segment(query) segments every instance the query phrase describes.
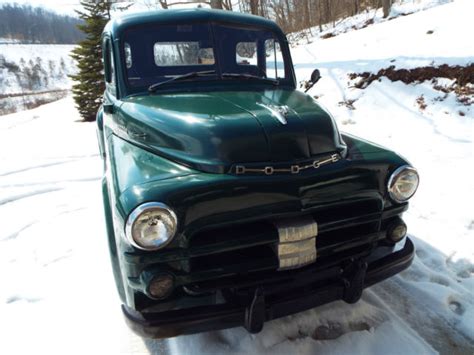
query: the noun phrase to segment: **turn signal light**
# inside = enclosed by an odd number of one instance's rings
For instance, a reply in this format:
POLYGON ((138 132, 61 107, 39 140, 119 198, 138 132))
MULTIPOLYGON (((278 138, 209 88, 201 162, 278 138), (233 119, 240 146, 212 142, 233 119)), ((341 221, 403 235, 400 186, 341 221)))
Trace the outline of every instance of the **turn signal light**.
POLYGON ((387 230, 387 238, 391 241, 395 243, 399 242, 400 241, 407 235, 407 227, 406 225, 401 218, 398 218, 392 222, 389 226, 387 230))
POLYGON ((150 282, 148 287, 148 291, 149 295, 155 299, 163 299, 169 296, 172 292, 174 288, 174 280, 172 276, 168 274, 162 274, 154 277, 150 282))

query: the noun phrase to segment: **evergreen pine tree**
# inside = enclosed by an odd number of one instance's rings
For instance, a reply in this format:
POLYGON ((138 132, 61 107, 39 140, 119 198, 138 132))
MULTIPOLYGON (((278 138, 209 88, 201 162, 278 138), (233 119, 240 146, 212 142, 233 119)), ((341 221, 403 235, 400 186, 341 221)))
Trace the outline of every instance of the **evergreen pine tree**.
POLYGON ((107 22, 110 18, 110 3, 106 2, 91 2, 81 1, 84 11, 76 11, 84 22, 77 27, 85 33, 86 37, 72 52, 71 56, 76 62, 78 70, 77 74, 69 76, 76 82, 72 87, 73 97, 77 108, 80 114, 85 121, 94 121, 96 113, 101 103, 103 93, 105 88, 103 76, 103 69, 101 43, 101 34, 107 22))

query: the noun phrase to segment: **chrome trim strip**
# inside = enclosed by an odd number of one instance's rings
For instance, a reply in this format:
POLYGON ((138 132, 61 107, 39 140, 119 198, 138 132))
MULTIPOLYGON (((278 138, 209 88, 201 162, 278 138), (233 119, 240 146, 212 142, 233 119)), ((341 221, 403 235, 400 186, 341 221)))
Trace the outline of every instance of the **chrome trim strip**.
POLYGON ((286 173, 297 174, 305 170, 312 168, 317 169, 324 165, 331 163, 335 163, 341 159, 339 154, 333 154, 326 159, 316 160, 309 164, 303 165, 292 165, 288 168, 276 168, 272 166, 266 166, 262 168, 250 168, 243 165, 235 165, 235 174, 240 175, 248 173, 262 173, 266 175, 272 175, 275 173, 286 173))

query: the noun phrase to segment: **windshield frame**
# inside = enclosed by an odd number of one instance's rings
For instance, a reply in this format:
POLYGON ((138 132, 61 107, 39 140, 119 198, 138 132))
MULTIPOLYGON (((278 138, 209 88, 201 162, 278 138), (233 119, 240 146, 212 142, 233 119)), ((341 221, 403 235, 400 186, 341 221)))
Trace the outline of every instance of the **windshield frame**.
MULTIPOLYGON (((179 22, 173 23, 173 25, 184 25, 205 24, 209 26, 210 30, 210 35, 214 50, 215 66, 217 77, 209 78, 201 77, 183 81, 178 81, 165 85, 155 92, 167 91, 165 92, 174 91, 210 90, 213 88, 235 90, 236 86, 242 90, 242 82, 246 83, 245 88, 249 90, 254 90, 260 87, 270 87, 275 88, 275 85, 268 82, 263 81, 240 79, 226 79, 221 76, 222 73, 220 60, 222 60, 215 38, 216 35, 215 30, 218 25, 239 29, 245 29, 253 31, 261 31, 270 32, 274 38, 280 45, 284 64, 285 78, 280 78, 278 87, 283 87, 295 89, 296 85, 295 75, 290 52, 287 40, 284 34, 270 27, 263 25, 251 25, 228 21, 202 20, 197 21, 179 22)), ((126 29, 116 41, 119 53, 120 61, 120 73, 124 86, 124 96, 139 94, 147 92, 148 86, 141 86, 137 87, 130 84, 126 64, 126 58, 125 47, 127 32, 132 31, 146 31, 152 29, 158 32, 160 27, 168 26, 170 24, 152 23, 131 26, 126 29)))

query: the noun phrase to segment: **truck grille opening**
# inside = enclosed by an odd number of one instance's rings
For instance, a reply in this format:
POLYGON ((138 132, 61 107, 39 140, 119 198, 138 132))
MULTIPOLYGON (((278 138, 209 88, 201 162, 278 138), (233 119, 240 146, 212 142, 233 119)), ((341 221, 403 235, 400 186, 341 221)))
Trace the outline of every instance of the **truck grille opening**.
POLYGON ((270 245, 263 245, 219 253, 191 259, 191 271, 196 272, 206 270, 221 269, 233 273, 245 274, 251 271, 256 271, 262 268, 266 268, 270 265, 276 267, 278 264, 277 258, 270 245))
POLYGON ((241 224, 225 226, 225 227, 205 229, 200 231, 191 238, 190 247, 200 247, 224 243, 228 241, 233 241, 246 238, 246 237, 251 236, 255 238, 273 233, 275 237, 277 237, 277 233, 270 221, 258 221, 241 224))
MULTIPOLYGON (((203 273, 215 271, 220 274, 229 275, 237 274, 240 276, 266 270, 276 270, 279 264, 278 257, 274 250, 274 245, 278 244, 278 232, 275 226, 269 221, 258 223, 258 228, 253 228, 253 224, 232 227, 232 233, 226 228, 219 228, 206 232, 213 237, 195 238, 193 246, 205 246, 210 249, 215 245, 232 241, 232 238, 241 238, 236 248, 197 257, 190 259, 190 269, 192 273, 203 273), (259 241, 263 240, 264 244, 256 245, 259 241)), ((342 259, 351 257, 351 251, 358 252, 363 249, 370 249, 372 244, 380 238, 379 232, 380 222, 374 221, 318 233, 316 238, 317 262, 324 262, 328 257, 339 263, 342 259)))

